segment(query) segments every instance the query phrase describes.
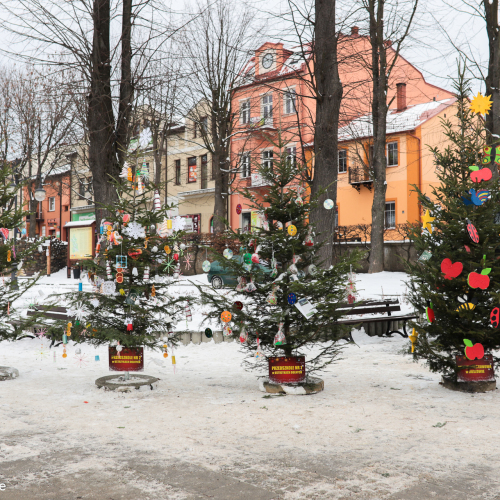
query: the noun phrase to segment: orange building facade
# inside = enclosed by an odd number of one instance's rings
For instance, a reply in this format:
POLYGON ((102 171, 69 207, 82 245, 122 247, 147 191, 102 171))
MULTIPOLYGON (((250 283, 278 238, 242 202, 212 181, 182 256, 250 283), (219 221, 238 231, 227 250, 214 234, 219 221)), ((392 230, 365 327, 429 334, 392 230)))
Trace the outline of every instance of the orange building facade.
MULTIPOLYGON (((241 76, 240 84, 233 93, 232 105, 239 118, 231 142, 231 158, 234 175, 230 199, 230 224, 233 230, 245 230, 262 224, 259 214, 252 212, 245 199, 238 191, 246 187, 254 189, 257 194, 264 189, 258 170, 260 164, 272 161, 283 153, 313 164, 315 105, 311 87, 312 60, 304 61, 296 50, 286 48, 280 43, 264 43, 248 62, 241 76), (278 145, 279 139, 285 144, 280 152, 278 145), (239 204, 242 208, 240 215, 235 209, 239 204)), ((452 93, 427 83, 420 72, 406 60, 400 56, 392 73, 388 98, 391 103, 388 117, 387 138, 388 165, 387 170, 387 222, 398 224, 419 220, 417 197, 412 191, 414 184, 428 191, 429 185, 437 181, 428 146, 444 144, 445 139, 440 127, 440 118, 449 113, 454 101, 452 93)), ((371 130, 371 85, 365 62, 370 55, 370 42, 353 28, 351 35, 342 37, 339 49, 341 63, 339 70, 344 89, 340 119, 339 140, 339 171, 337 195, 338 225, 370 224, 373 194, 369 177, 371 130)), ((389 48, 389 59, 394 52, 389 48)))
MULTIPOLYGON (((70 193, 71 177, 70 166, 53 169, 50 175, 43 177, 43 188, 46 192, 45 200, 37 203, 36 220, 36 235, 41 237, 46 236, 56 237, 67 242, 67 229, 63 226, 71 220, 70 203, 70 193)), ((23 199, 28 200, 29 198, 26 186, 23 193, 23 199)), ((28 216, 26 226, 27 233, 29 234, 29 218, 28 216)), ((35 181, 30 188, 35 189, 35 181)), ((28 210, 28 205, 24 205, 24 210, 28 210)))

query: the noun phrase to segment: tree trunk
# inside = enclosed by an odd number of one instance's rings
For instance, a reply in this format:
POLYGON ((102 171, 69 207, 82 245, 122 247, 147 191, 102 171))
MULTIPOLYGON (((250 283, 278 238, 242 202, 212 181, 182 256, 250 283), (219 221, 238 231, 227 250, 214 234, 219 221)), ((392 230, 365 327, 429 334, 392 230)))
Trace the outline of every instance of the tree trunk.
POLYGON ((118 161, 120 168, 126 160, 129 135, 129 127, 133 95, 132 74, 131 66, 132 60, 131 38, 132 34, 132 0, 123 0, 123 7, 121 43, 121 74, 119 104, 116 132, 116 144, 118 161))
MULTIPOLYGON (((500 135, 500 27, 498 21, 498 12, 499 4, 498 0, 483 0, 487 33, 489 44, 489 54, 488 73, 485 80, 486 88, 486 95, 491 95, 493 104, 491 110, 486 116, 486 127, 490 133, 487 138, 488 145, 495 143, 500 135)), ((498 167, 492 162, 489 166, 493 173, 494 177, 498 177, 498 167)))
POLYGON ((110 77, 111 70, 110 61, 110 0, 95 0, 93 18, 93 46, 92 50, 90 91, 88 107, 89 157, 89 166, 93 176, 94 197, 96 205, 96 223, 99 227, 101 219, 106 217, 106 210, 102 208, 102 204, 109 204, 118 198, 115 188, 109 182, 109 176, 116 177, 119 173, 118 163, 115 148, 115 137, 114 132, 115 126, 111 92, 110 77))
POLYGON ((310 195, 314 196, 322 189, 328 189, 327 193, 323 194, 319 197, 319 206, 311 212, 311 222, 315 224, 317 233, 321 233, 317 241, 325 243, 319 252, 324 266, 328 267, 332 262, 333 246, 335 231, 335 218, 337 194, 338 160, 338 132, 340 107, 343 91, 338 70, 336 26, 335 22, 336 0, 315 0, 316 15, 314 48, 315 58, 314 72, 316 83, 316 118, 314 144, 314 173, 310 195), (324 210, 323 203, 329 197, 334 203, 334 210, 324 210))
POLYGON ((369 0, 370 32, 370 38, 372 57, 372 77, 373 81, 372 94, 373 147, 373 165, 374 195, 372 209, 371 249, 368 273, 376 273, 384 270, 384 240, 385 218, 385 201, 387 185, 386 180, 386 158, 385 154, 387 107, 387 71, 386 48, 384 41, 383 18, 385 0, 369 0))
POLYGON ((224 149, 219 144, 215 144, 214 151, 212 155, 212 164, 215 171, 215 182, 214 205, 214 213, 213 226, 215 234, 225 231, 226 225, 224 221, 227 217, 227 193, 228 189, 227 184, 227 175, 220 166, 225 163, 224 158, 225 153, 224 149))

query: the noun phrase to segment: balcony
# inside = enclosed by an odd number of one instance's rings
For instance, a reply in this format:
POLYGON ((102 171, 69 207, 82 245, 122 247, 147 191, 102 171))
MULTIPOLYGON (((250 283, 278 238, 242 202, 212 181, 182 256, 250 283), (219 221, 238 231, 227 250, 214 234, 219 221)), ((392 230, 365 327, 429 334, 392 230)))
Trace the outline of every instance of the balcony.
POLYGON ((359 192, 362 186, 364 186, 371 190, 373 183, 372 175, 366 167, 360 167, 354 168, 350 167, 349 170, 349 184, 353 187, 359 192))
POLYGON ((261 174, 257 173, 251 173, 251 187, 259 187, 268 186, 269 184, 262 176, 261 174))

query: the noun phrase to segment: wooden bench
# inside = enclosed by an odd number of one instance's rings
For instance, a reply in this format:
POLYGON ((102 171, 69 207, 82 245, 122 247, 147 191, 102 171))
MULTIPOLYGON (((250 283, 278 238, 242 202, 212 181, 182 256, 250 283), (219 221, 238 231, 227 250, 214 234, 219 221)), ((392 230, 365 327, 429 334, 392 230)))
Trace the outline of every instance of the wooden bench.
MULTIPOLYGON (((44 318, 58 320, 62 320, 66 322, 72 321, 72 317, 68 316, 66 307, 54 306, 35 305, 29 308, 27 312, 27 316, 30 317, 42 316, 44 318)), ((37 335, 25 335, 20 338, 35 338, 37 335)), ((33 334, 35 328, 40 328, 43 326, 35 324, 32 326, 33 334)), ((51 347, 55 345, 56 339, 52 339, 51 347)), ((63 342, 59 342, 56 346, 61 344, 63 342)))
MULTIPOLYGON (((365 301, 357 302, 353 304, 341 304, 339 309, 343 316, 349 316, 369 314, 376 314, 380 316, 354 319, 339 319, 338 323, 346 325, 353 325, 363 326, 367 334, 371 336, 377 335, 382 336, 390 336, 395 333, 400 335, 405 338, 408 338, 408 333, 406 329, 406 323, 410 320, 420 318, 416 313, 403 315, 393 315, 392 313, 400 312, 401 308, 398 299, 390 299, 381 301, 373 301, 369 300, 365 301), (402 323, 402 332, 393 325, 399 326, 398 323, 402 323)), ((349 336, 352 341, 351 334, 349 336)))

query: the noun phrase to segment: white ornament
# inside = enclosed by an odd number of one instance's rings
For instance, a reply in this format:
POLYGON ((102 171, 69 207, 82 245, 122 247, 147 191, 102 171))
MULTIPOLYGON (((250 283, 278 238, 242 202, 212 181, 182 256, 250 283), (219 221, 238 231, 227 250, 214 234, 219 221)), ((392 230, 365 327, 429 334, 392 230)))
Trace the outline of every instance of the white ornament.
POLYGON ((159 191, 155 191, 153 205, 153 211, 156 212, 161 210, 161 204, 159 191))
POLYGON ((332 200, 330 199, 326 199, 324 202, 324 208, 329 210, 333 208, 334 204, 332 200))
POLYGON ((144 128, 140 134, 139 141, 140 146, 144 149, 145 148, 150 144, 152 138, 152 134, 150 128, 144 128))
POLYGON ((153 247, 152 247, 151 251, 154 253, 158 252, 158 248, 159 247, 155 246, 153 247))
POLYGON ((120 178, 128 179, 128 167, 127 162, 124 162, 121 173, 119 175, 120 178))
POLYGON ((149 273, 150 271, 149 266, 146 266, 144 272, 144 281, 149 281, 149 273))
POLYGON ((138 276, 138 271, 136 267, 135 266, 132 270, 132 275, 134 276, 138 276))
POLYGON ((128 236, 133 239, 136 239, 145 238, 145 232, 144 227, 140 224, 134 221, 128 224, 126 228, 123 229, 123 232, 128 236))
POLYGON ((73 317, 79 321, 83 321, 84 320, 86 316, 88 316, 89 312, 81 302, 77 302, 74 306, 70 307, 67 311, 68 316, 73 317))
POLYGON ((180 246, 180 250, 183 251, 186 249, 186 245, 183 243, 181 243, 180 246))
POLYGON ((90 304, 95 308, 97 308, 100 304, 99 300, 96 298, 90 300, 90 304))
POLYGON ((181 216, 176 216, 178 217, 173 218, 172 223, 172 227, 173 231, 180 231, 184 229, 185 224, 183 218, 179 217, 181 216))
MULTIPOLYGON (((112 295, 114 294, 116 289, 116 285, 114 281, 105 281, 102 285, 102 291, 103 295, 112 295)), ((97 301, 97 305, 93 306, 96 307, 99 305, 99 302, 95 299, 93 299, 97 301)))

